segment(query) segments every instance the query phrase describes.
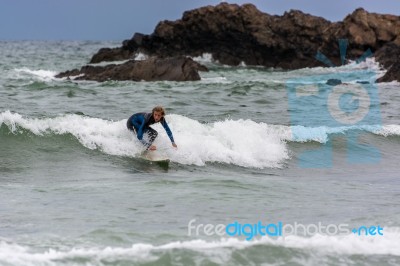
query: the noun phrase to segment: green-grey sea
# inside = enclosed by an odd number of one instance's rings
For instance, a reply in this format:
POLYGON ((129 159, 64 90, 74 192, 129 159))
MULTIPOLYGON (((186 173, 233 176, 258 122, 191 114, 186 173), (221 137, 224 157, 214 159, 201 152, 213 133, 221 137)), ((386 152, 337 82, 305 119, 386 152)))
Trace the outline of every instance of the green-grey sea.
POLYGON ((201 72, 201 81, 176 82, 168 81, 153 82, 109 81, 103 83, 54 78, 57 73, 87 64, 93 54, 103 47, 118 47, 121 42, 67 41, 58 42, 26 41, 1 41, 0 49, 0 265, 321 265, 400 265, 400 176, 399 172, 400 144, 400 86, 398 82, 375 84, 375 79, 385 73, 372 58, 345 66, 309 68, 291 71, 242 65, 234 67, 213 62, 207 54, 194 59, 210 68, 208 72, 201 72), (179 148, 173 149, 167 136, 160 124, 153 127, 160 133, 155 143, 161 153, 170 158, 169 165, 147 162, 140 157, 144 147, 126 127, 126 119, 136 112, 150 112, 155 105, 165 106, 166 118, 179 148), (328 78, 342 78, 343 84, 336 92, 326 85, 328 78), (258 231, 260 224, 272 230, 258 231), (289 233, 296 226, 299 231, 289 233))

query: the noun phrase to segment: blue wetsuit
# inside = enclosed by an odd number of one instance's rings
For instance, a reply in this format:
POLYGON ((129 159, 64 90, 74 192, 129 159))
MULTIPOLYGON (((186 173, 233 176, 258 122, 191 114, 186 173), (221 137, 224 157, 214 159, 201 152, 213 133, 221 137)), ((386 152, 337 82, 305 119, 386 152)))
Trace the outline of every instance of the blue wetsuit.
MULTIPOLYGON (((136 113, 130 117, 127 121, 127 126, 129 130, 135 131, 139 140, 148 148, 151 146, 158 134, 158 132, 149 126, 156 123, 152 114, 153 113, 136 113), (147 134, 147 140, 142 137, 147 134)), ((172 143, 174 143, 174 139, 171 131, 163 116, 160 121, 172 143)))

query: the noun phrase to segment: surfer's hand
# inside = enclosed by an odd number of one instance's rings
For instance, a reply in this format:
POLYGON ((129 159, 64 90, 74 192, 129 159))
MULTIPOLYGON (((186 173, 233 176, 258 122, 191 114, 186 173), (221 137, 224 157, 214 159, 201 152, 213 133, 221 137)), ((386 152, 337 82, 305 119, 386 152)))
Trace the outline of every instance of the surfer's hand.
POLYGON ((156 146, 155 145, 151 145, 149 148, 149 150, 156 150, 156 146))
POLYGON ((177 145, 174 143, 172 143, 172 146, 176 148, 177 148, 177 145))

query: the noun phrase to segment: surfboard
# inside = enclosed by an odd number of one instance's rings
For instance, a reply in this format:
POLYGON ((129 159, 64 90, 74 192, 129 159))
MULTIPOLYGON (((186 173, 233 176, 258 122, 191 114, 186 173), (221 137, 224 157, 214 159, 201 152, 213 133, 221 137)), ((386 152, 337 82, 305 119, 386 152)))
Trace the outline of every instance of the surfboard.
POLYGON ((145 160, 151 162, 166 164, 170 163, 170 159, 165 155, 156 150, 154 151, 145 151, 142 153, 140 157, 145 160))

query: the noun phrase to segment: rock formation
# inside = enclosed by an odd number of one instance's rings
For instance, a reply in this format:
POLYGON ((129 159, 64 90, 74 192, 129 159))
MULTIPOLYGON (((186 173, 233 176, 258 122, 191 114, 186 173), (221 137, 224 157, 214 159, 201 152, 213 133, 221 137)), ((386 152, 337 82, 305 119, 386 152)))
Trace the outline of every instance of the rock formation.
POLYGON ((261 12, 253 4, 245 4, 241 6, 234 4, 222 3, 216 6, 207 6, 185 12, 180 20, 172 21, 161 21, 151 35, 136 33, 132 39, 124 41, 121 47, 112 49, 102 49, 92 57, 91 63, 97 63, 103 61, 111 61, 132 58, 136 53, 140 52, 159 57, 166 57, 186 55, 191 56, 198 56, 204 53, 209 53, 222 64, 237 65, 243 62, 248 65, 258 65, 286 69, 295 69, 307 67, 322 66, 323 64, 314 58, 318 50, 325 55, 336 65, 341 65, 338 39, 348 39, 347 59, 358 59, 368 49, 377 54, 377 60, 386 67, 390 68, 386 77, 381 81, 400 80, 398 71, 400 62, 398 56, 389 66, 384 62, 392 60, 392 55, 386 52, 390 46, 391 51, 398 50, 400 46, 400 17, 391 15, 385 15, 370 13, 360 8, 356 10, 342 21, 333 23, 325 19, 294 10, 285 13, 281 16, 271 15, 261 12))
POLYGON ((189 58, 180 55, 180 57, 166 58, 151 58, 147 60, 140 61, 130 60, 122 64, 111 64, 104 66, 94 66, 88 65, 81 68, 80 70, 76 69, 61 73, 56 76, 58 78, 62 78, 67 77, 76 80, 90 80, 101 81, 99 82, 110 80, 157 81, 161 80, 178 81, 184 81, 201 80, 198 71, 207 71, 207 68, 189 58))

